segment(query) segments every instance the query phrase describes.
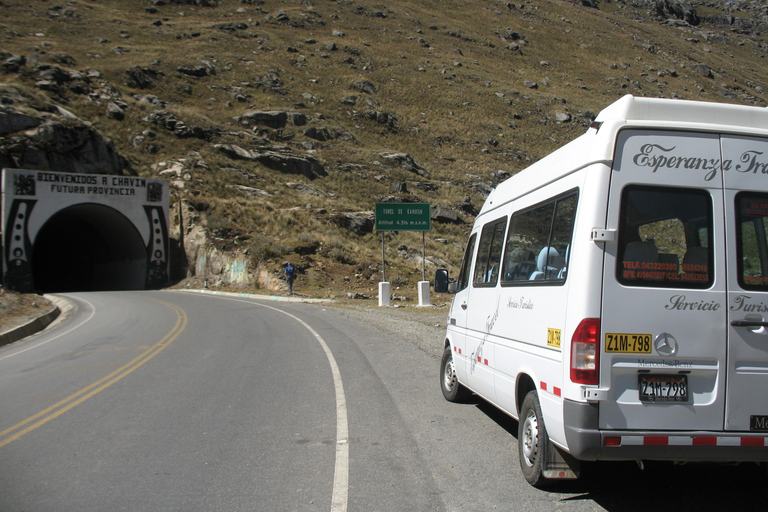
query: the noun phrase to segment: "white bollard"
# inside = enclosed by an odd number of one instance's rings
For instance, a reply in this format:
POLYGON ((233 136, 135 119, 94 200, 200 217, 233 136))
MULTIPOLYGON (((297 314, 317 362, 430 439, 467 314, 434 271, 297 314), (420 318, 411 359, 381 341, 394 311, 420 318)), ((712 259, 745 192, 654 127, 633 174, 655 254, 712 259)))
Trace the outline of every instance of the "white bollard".
POLYGON ((381 306, 387 306, 387 307, 391 305, 391 283, 381 281, 383 282, 379 282, 379 299, 378 304, 381 308, 381 306))
POLYGON ((420 281, 417 285, 418 296, 419 306, 431 306, 430 291, 430 281, 420 281))

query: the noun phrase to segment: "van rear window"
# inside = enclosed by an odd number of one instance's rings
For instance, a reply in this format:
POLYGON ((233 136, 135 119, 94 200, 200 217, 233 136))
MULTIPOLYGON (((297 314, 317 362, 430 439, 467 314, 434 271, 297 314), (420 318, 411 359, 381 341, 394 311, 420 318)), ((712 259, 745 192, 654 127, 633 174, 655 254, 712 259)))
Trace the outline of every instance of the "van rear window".
POLYGON ((749 290, 768 290, 768 195, 749 192, 742 192, 736 198, 738 253, 738 263, 739 283, 742 288, 749 290))
POLYGON ((709 288, 714 281, 712 243, 712 201, 708 191, 665 187, 629 186, 623 190, 620 217, 618 255, 616 273, 620 283, 631 286, 686 288, 709 288))

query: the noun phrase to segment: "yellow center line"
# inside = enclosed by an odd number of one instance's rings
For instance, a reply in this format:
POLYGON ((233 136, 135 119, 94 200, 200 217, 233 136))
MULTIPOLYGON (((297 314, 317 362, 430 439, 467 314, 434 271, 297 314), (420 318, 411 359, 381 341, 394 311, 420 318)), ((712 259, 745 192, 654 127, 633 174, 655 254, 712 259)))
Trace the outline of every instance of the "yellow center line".
POLYGON ((173 309, 177 315, 176 323, 170 332, 157 343, 127 364, 92 384, 42 411, 5 430, 0 431, 0 448, 6 445, 59 416, 112 385, 136 370, 163 350, 178 337, 185 328, 187 323, 187 315, 182 309, 175 305, 156 299, 152 299, 173 309))

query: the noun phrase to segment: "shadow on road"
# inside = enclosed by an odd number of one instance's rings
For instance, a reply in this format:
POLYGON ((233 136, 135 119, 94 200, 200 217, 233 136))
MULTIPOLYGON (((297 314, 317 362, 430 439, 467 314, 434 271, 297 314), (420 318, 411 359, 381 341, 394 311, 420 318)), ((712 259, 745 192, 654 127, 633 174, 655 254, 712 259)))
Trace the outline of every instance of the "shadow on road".
MULTIPOLYGON (((646 512, 650 510, 680 512, 703 510, 707 512, 765 510, 768 499, 768 474, 765 464, 745 463, 737 465, 709 464, 686 464, 682 465, 666 462, 646 461, 643 469, 634 461, 623 462, 584 463, 581 478, 575 481, 554 482, 551 488, 541 491, 554 495, 563 494, 562 503, 583 500, 593 502, 609 511, 618 512, 646 512)), ((470 402, 516 439, 518 422, 479 398, 473 397, 470 402)))

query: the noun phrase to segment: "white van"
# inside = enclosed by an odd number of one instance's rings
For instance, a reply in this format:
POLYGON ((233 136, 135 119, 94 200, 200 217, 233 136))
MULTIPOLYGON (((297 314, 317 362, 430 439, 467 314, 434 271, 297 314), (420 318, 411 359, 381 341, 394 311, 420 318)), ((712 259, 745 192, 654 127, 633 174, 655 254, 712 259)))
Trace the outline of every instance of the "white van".
POLYGON ((462 400, 472 391, 519 421, 518 446, 522 471, 530 484, 543 487, 550 479, 578 477, 579 461, 616 460, 768 462, 768 108, 626 96, 602 111, 585 134, 499 185, 486 200, 472 230, 458 278, 450 281, 444 268, 435 275, 435 291, 455 293, 449 316, 440 374, 443 394, 450 401, 462 400))

